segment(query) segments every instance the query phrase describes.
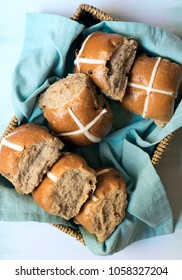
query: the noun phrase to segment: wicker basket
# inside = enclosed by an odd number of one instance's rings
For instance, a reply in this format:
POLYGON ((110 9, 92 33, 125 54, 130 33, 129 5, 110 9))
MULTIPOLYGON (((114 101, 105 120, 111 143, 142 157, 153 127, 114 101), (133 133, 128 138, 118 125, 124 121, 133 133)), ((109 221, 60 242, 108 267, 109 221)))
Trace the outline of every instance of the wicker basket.
MULTIPOLYGON (((86 26, 90 26, 90 25, 98 23, 105 20, 110 21, 117 21, 117 20, 106 13, 90 5, 85 4, 81 4, 71 18, 72 19, 84 24, 86 26)), ((168 146, 175 133, 171 133, 166 137, 157 145, 151 158, 151 162, 155 167, 159 162, 164 152, 168 146)), ((75 238, 83 244, 85 245, 83 237, 80 231, 70 228, 70 227, 58 224, 53 224, 51 225, 55 227, 67 234, 75 238)), ((1 137, 4 137, 10 133, 18 124, 18 120, 16 116, 14 116, 11 120, 4 133, 1 137)))

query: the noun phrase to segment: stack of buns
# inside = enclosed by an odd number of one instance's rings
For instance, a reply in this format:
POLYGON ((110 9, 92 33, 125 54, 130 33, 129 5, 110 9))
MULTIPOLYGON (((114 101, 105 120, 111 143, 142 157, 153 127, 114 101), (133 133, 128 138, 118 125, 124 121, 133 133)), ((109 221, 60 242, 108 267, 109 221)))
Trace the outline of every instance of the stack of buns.
POLYGON ((133 113, 139 114, 144 118, 151 118, 157 125, 161 127, 167 124, 173 117, 175 100, 182 77, 182 66, 164 58, 158 57, 156 58, 147 56, 146 54, 138 54, 137 49, 138 45, 136 41, 131 38, 127 38, 117 34, 112 34, 96 31, 91 34, 84 40, 75 60, 75 72, 88 74, 93 81, 106 96, 112 99, 120 102, 122 107, 133 113))
POLYGON ((67 220, 75 219, 85 226, 89 231, 97 236, 99 242, 105 241, 111 234, 119 223, 123 220, 127 203, 126 186, 123 176, 113 169, 107 169, 99 173, 89 166, 83 157, 75 153, 63 152, 64 144, 55 136, 50 133, 47 128, 31 123, 18 126, 9 135, 2 139, 0 146, 0 173, 10 181, 14 186, 17 192, 21 194, 31 194, 36 203, 47 212, 61 217, 67 220), (97 221, 97 226, 95 230, 84 224, 87 219, 87 211, 83 210, 88 207, 90 199, 96 204, 93 208, 93 217, 90 223, 94 223, 93 219, 97 221), (107 220, 106 227, 102 226, 102 238, 100 231, 98 231, 99 224, 103 224, 103 220, 107 220), (96 219, 95 213, 98 209, 102 210, 96 219))
POLYGON ((40 106, 53 131, 65 141, 78 146, 86 146, 98 142, 111 131, 113 119, 113 114, 107 102, 108 98, 120 103, 123 108, 135 114, 139 114, 144 118, 151 118, 158 126, 162 127, 170 121, 173 115, 175 102, 182 77, 182 66, 165 58, 157 57, 150 57, 145 54, 137 52, 138 48, 138 43, 134 39, 119 35, 96 31, 87 36, 81 45, 74 62, 75 66, 75 73, 68 76, 51 85, 42 95, 40 99, 40 106))
POLYGON ((17 192, 21 194, 30 194, 40 207, 51 214, 59 216, 67 220, 71 219, 76 223, 80 224, 97 237, 98 242, 104 242, 124 219, 127 203, 127 188, 124 178, 117 170, 110 167, 95 170, 87 164, 84 158, 75 153, 63 152, 66 144, 73 146, 88 146, 100 142, 111 130, 113 123, 113 113, 106 99, 111 99, 120 104, 127 110, 141 115, 145 118, 152 118, 158 126, 163 126, 171 120, 174 110, 174 105, 182 75, 182 70, 181 66, 164 58, 149 57, 145 54, 137 54, 138 44, 134 39, 119 35, 98 31, 92 33, 85 39, 75 57, 75 72, 49 86, 40 96, 40 106, 49 125, 50 131, 46 128, 32 123, 20 125, 0 142, 0 173, 8 179, 14 186, 17 192))

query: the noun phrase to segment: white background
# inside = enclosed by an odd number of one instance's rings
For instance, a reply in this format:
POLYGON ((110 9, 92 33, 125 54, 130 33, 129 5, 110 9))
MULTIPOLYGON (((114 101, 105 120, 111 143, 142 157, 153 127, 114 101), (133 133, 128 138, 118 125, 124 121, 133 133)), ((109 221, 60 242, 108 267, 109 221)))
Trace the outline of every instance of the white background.
MULTIPOLYGON (((47 224, 34 223, 0 222, 0 259, 38 259, 42 260, 49 259, 68 259, 73 260, 90 259, 94 260, 101 259, 116 259, 120 260, 141 259, 182 259, 182 147, 181 143, 182 135, 181 129, 176 134, 169 147, 165 153, 157 169, 165 188, 174 213, 175 229, 174 234, 156 237, 136 242, 131 245, 119 253, 107 257, 95 256, 84 246, 73 238, 53 227, 47 224)), ((166 28, 178 36, 182 38, 182 1, 178 0, 159 0, 148 1, 142 0, 79 1, 74 0, 70 1, 54 0, 32 0, 28 1, 20 0, 8 0, 0 2, 0 89, 0 131, 2 132, 10 120, 13 114, 13 110, 11 104, 11 74, 21 51, 23 41, 25 12, 41 12, 52 13, 70 17, 81 3, 90 4, 121 20, 143 22, 166 28), (8 39, 5 47, 1 45, 1 35, 8 39)))

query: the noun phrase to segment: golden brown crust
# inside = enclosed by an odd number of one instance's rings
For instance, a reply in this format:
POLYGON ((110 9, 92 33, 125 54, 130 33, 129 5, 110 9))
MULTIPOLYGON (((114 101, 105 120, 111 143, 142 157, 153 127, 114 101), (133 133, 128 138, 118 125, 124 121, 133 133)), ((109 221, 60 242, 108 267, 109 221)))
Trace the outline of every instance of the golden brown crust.
MULTIPOLYGON (((57 134, 63 139, 71 144, 79 146, 83 146, 93 144, 93 142, 83 133, 75 135, 61 136, 62 133, 73 132, 80 129, 73 118, 68 111, 69 107, 84 126, 88 125, 91 121, 101 113, 104 108, 108 111, 101 116, 101 117, 88 131, 96 137, 101 138, 108 134, 111 129, 113 122, 113 113, 106 100, 102 94, 96 94, 95 85, 93 88, 89 87, 85 87, 83 91, 76 97, 66 105, 63 107, 59 106, 54 109, 47 106, 43 109, 45 118, 47 119, 53 131, 57 134)), ((54 90, 53 86, 50 90, 50 95, 52 90, 54 90)))
MULTIPOLYGON (((32 192, 32 196, 33 198, 40 207, 46 211, 52 214, 60 216, 66 219, 68 219, 68 218, 60 213, 59 213, 53 208, 54 198, 54 194, 57 183, 51 179, 46 175, 40 185, 32 192)), ((76 169, 82 171, 82 170, 87 171, 94 176, 96 176, 96 175, 95 171, 91 168, 90 168, 86 162, 80 155, 73 153, 66 153, 62 154, 58 161, 53 165, 49 172, 50 172, 60 180, 61 176, 65 174, 65 172, 70 170, 71 169, 76 169)), ((61 205, 62 200, 57 203, 61 205)), ((68 190, 71 186, 67 186, 68 190)), ((68 199, 68 196, 63 199, 68 199)), ((94 190, 89 190, 92 191, 94 190)), ((87 196, 88 198, 88 193, 87 196)))
POLYGON ((63 173, 67 170, 71 168, 80 169, 84 169, 95 174, 94 170, 88 166, 88 165, 84 158, 79 155, 75 153, 71 153, 67 152, 63 154, 62 154, 60 158, 53 166, 50 171, 55 174, 56 177, 60 178, 63 173))
POLYGON ((123 37, 118 34, 110 34, 105 32, 97 31, 95 31, 87 42, 87 48, 84 48, 82 55, 83 57, 92 58, 96 58, 105 60, 109 60, 113 53, 113 51, 123 43, 123 37))
POLYGON ((0 173, 4 174, 8 174, 9 173, 12 175, 16 174, 17 170, 17 166, 20 159, 26 150, 33 145, 40 143, 46 140, 50 140, 56 138, 51 134, 50 134, 47 128, 39 126, 39 125, 31 123, 27 123, 19 126, 12 131, 5 139, 13 143, 21 146, 24 148, 23 151, 18 151, 10 148, 2 144, 1 143, 0 158, 0 173))
MULTIPOLYGON (((123 37, 117 34, 111 34, 98 31, 95 31, 87 42, 86 45, 81 54, 81 57, 85 58, 98 59, 109 61, 113 53, 123 42, 123 37)), ((108 70, 106 69, 105 65, 99 64, 101 65, 80 64, 80 71, 76 65, 75 70, 75 72, 78 73, 80 72, 88 74, 94 82, 100 88, 105 92, 108 92, 109 88, 108 82, 107 75, 108 70)))
MULTIPOLYGON (((96 31, 90 35, 89 39, 84 41, 82 45, 84 46, 79 55, 76 56, 80 58, 94 59, 101 60, 105 61, 105 64, 98 64, 80 63, 76 64, 75 69, 75 73, 84 73, 89 75, 92 80, 101 90, 104 93, 111 98, 117 100, 121 100, 119 96, 117 97, 112 94, 112 97, 110 92, 113 92, 109 81, 110 71, 110 67, 108 63, 111 59, 116 50, 123 44, 129 44, 127 45, 133 44, 133 55, 134 57, 137 47, 137 43, 133 39, 122 36, 118 34, 112 34, 100 31, 96 31)), ((121 64, 124 63, 123 67, 126 67, 126 61, 124 62, 121 61, 121 64)), ((122 93, 122 97, 123 95, 125 93, 122 93)), ((125 78, 123 81, 124 82, 125 78)))
MULTIPOLYGON (((104 200, 107 196, 115 192, 119 191, 123 193, 123 197, 121 202, 120 200, 120 204, 115 207, 119 207, 123 210, 119 211, 124 213, 124 212, 127 205, 127 194, 126 185, 125 181, 123 177, 118 171, 113 168, 101 168, 96 171, 107 171, 102 174, 97 176, 97 185, 94 194, 97 200, 94 200, 90 197, 82 207, 80 212, 79 213, 75 218, 76 222, 77 222, 82 225, 91 233, 96 234, 99 241, 99 242, 103 242, 104 240, 98 235, 97 234, 94 229, 93 219, 92 219, 95 213, 99 210, 99 206, 100 202, 104 200)), ((108 233, 105 233, 105 235, 104 239, 108 238, 112 232, 108 229, 108 233)), ((124 214, 122 218, 120 221, 124 218, 124 214)), ((110 217, 107 218, 110 219, 110 217)), ((117 225, 116 223, 115 226, 117 225)))
MULTIPOLYGON (((143 117, 152 119, 160 123, 165 123, 169 122, 173 114, 174 108, 175 99, 180 82, 182 78, 182 71, 181 66, 177 64, 170 61, 166 59, 161 59, 157 70, 150 94, 147 109, 145 116, 143 114, 147 92, 145 89, 137 88, 133 85, 127 87, 126 93, 121 103, 123 107, 132 112, 143 115, 143 117), (171 94, 166 94, 160 93, 155 91, 155 89, 159 89, 164 91, 171 92, 171 94)), ((136 58, 134 63, 131 69, 129 77, 129 83, 133 83, 147 87, 149 85, 152 73, 153 70, 158 58, 149 57, 145 54, 141 54, 136 58)))

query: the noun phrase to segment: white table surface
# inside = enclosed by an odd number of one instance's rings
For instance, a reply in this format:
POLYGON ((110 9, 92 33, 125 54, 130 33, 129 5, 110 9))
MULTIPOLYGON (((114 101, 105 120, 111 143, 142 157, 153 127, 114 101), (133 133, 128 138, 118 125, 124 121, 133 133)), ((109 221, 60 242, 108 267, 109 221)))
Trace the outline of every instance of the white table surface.
MULTIPOLYGON (((5 260, 9 259, 13 260, 22 259, 37 259, 41 260, 50 259, 70 259, 74 260, 87 259, 97 260, 98 259, 119 259, 123 260, 136 259, 182 259, 182 147, 181 143, 182 135, 182 129, 176 133, 176 134, 170 145, 157 168, 158 172, 165 187, 174 214, 175 230, 173 234, 157 237, 135 242, 119 253, 107 257, 95 256, 84 246, 72 237, 47 224, 31 222, 0 222, 0 259, 5 260)), ((0 42, 2 36, 7 39, 7 43, 0 46, 0 83, 1 87, 0 94, 0 133, 4 130, 13 115, 13 109, 11 105, 11 75, 21 51, 23 41, 25 12, 45 12, 58 14, 69 17, 73 14, 79 5, 83 3, 92 5, 119 19, 130 21, 144 22, 166 28, 178 36, 182 38, 182 1, 178 0, 163 0, 159 2, 158 0, 149 1, 135 0, 90 1, 36 0, 27 1, 19 0, 8 0, 0 2, 0 42), (12 24, 15 28, 12 32, 12 24), (11 40, 11 47, 8 45, 11 40), (6 61, 10 61, 7 65, 6 61)))

